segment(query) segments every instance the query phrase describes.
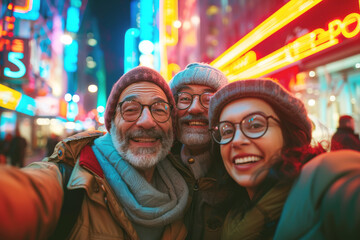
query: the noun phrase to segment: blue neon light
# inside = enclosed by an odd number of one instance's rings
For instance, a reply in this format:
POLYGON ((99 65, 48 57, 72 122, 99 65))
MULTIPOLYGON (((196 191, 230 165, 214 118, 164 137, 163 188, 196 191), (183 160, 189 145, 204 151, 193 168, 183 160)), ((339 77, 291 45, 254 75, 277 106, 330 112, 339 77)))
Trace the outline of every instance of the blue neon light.
POLYGON ((152 40, 153 34, 153 28, 154 22, 153 24, 154 19, 153 14, 154 16, 153 7, 153 1, 151 0, 141 0, 140 3, 140 39, 143 40, 152 40))
POLYGON ((6 77, 13 78, 20 78, 24 76, 26 72, 26 67, 24 63, 20 60, 24 58, 24 54, 19 52, 9 52, 8 55, 8 61, 14 64, 19 70, 17 71, 13 71, 9 68, 8 67, 4 68, 4 74, 6 77))
POLYGON ((17 111, 31 116, 35 116, 36 110, 36 103, 34 99, 26 95, 22 94, 20 101, 15 110, 17 111))
POLYGON ((66 29, 67 31, 77 33, 79 29, 80 21, 80 13, 79 8, 73 7, 69 7, 67 11, 66 29))
POLYGON ((67 114, 66 116, 69 121, 74 121, 76 117, 77 116, 79 111, 78 110, 78 104, 72 101, 68 103, 67 110, 67 114))
POLYGON ((65 46, 64 63, 64 69, 68 72, 74 72, 77 70, 78 54, 78 42, 75 40, 73 40, 71 44, 65 46))
POLYGON ((124 60, 124 71, 125 73, 132 69, 133 68, 139 65, 139 54, 137 49, 137 43, 140 33, 139 29, 135 28, 131 28, 126 31, 125 35, 125 39, 124 60))

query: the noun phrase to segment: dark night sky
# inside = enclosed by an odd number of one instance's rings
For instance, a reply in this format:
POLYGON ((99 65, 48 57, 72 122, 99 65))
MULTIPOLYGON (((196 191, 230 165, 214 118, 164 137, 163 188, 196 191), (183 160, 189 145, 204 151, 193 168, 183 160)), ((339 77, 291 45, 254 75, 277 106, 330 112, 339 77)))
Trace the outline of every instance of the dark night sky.
POLYGON ((123 73, 124 69, 123 61, 124 53, 124 38, 126 30, 130 27, 130 0, 107 0, 103 1, 95 0, 89 0, 88 5, 95 16, 98 20, 101 41, 100 43, 104 53, 106 71, 107 87, 107 94, 109 94, 112 86, 123 73))

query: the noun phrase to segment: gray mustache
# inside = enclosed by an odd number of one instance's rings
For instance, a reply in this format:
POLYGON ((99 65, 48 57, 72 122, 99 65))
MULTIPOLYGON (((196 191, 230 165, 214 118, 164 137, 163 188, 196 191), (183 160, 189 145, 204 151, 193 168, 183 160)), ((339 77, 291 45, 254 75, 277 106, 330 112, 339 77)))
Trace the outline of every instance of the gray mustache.
POLYGON ((185 116, 179 119, 179 122, 195 121, 201 120, 199 121, 204 121, 208 122, 208 119, 204 116, 200 115, 202 116, 186 115, 188 116, 185 116))
POLYGON ((129 138, 140 137, 158 138, 160 139, 164 138, 164 136, 163 132, 154 130, 155 129, 146 129, 148 130, 142 129, 138 129, 140 130, 128 131, 126 132, 125 137, 129 139, 129 138))

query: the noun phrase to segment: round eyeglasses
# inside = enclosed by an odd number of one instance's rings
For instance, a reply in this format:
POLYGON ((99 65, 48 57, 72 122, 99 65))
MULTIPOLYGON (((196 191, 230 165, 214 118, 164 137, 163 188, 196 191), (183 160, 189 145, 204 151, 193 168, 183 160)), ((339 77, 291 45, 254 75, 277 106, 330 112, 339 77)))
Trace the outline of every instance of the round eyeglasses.
POLYGON ((270 115, 266 116, 260 113, 251 113, 243 118, 239 123, 234 123, 227 121, 221 122, 210 130, 214 141, 221 145, 226 144, 232 141, 236 132, 236 128, 235 124, 239 124, 241 132, 247 137, 251 139, 256 139, 261 137, 267 132, 268 126, 268 119, 271 118, 275 120, 276 122, 280 124, 279 120, 270 115))
POLYGON ((194 96, 199 96, 199 100, 201 105, 205 108, 207 109, 209 108, 210 98, 215 94, 211 92, 205 92, 201 94, 192 94, 185 92, 180 92, 176 94, 176 107, 181 110, 187 109, 192 103, 194 98, 194 96))
POLYGON ((131 122, 135 121, 140 118, 141 115, 145 106, 147 106, 149 109, 154 120, 160 123, 164 123, 165 122, 170 118, 172 106, 169 103, 160 101, 161 102, 155 102, 150 105, 145 105, 133 100, 129 101, 124 101, 119 103, 120 111, 121 115, 125 121, 131 122))

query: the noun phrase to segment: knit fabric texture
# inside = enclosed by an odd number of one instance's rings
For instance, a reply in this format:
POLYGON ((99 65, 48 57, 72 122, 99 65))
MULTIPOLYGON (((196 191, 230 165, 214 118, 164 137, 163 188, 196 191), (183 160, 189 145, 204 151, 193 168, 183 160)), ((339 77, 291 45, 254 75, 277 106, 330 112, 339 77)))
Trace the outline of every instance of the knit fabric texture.
POLYGON ((224 74, 219 70, 205 63, 192 63, 187 65, 185 69, 176 74, 170 82, 169 84, 173 94, 176 94, 181 87, 185 85, 203 85, 208 86, 216 90, 228 83, 228 80, 224 74))
MULTIPOLYGON (((220 89, 210 100, 209 115, 209 127, 212 128, 218 124, 221 112, 226 105, 233 101, 238 99, 252 97, 261 99, 268 103, 272 108, 279 111, 284 114, 285 117, 293 122, 297 127, 305 132, 308 141, 310 144, 311 138, 312 126, 311 121, 308 116, 303 102, 279 84, 272 80, 268 79, 249 79, 247 80, 242 80, 231 83, 220 89)), ((286 122, 286 119, 282 120, 286 122)))
POLYGON ((131 70, 123 75, 113 86, 110 94, 108 98, 106 107, 105 112, 105 126, 108 132, 110 132, 111 126, 111 122, 114 116, 119 98, 123 90, 130 85, 134 83, 143 81, 147 82, 151 82, 157 85, 162 89, 166 96, 169 104, 173 107, 172 109, 171 116, 174 124, 175 122, 175 104, 174 99, 172 93, 168 84, 160 74, 155 70, 144 66, 140 66, 131 70))

